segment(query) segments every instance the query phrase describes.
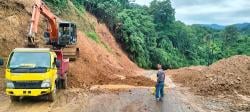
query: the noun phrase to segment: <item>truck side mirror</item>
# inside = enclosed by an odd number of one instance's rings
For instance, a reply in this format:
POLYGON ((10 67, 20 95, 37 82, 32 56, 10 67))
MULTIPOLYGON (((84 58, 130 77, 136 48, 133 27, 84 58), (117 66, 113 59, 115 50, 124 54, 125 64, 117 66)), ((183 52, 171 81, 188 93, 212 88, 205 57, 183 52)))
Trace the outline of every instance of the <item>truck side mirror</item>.
POLYGON ((44 32, 44 38, 49 38, 50 37, 50 33, 48 32, 44 32))
POLYGON ((57 60, 56 61, 56 67, 59 68, 60 68, 61 64, 61 61, 57 60))
POLYGON ((1 57, 0 59, 0 66, 3 66, 4 65, 4 61, 1 57))
POLYGON ((54 58, 53 66, 57 66, 55 67, 60 68, 61 64, 60 60, 57 60, 57 58, 54 58))

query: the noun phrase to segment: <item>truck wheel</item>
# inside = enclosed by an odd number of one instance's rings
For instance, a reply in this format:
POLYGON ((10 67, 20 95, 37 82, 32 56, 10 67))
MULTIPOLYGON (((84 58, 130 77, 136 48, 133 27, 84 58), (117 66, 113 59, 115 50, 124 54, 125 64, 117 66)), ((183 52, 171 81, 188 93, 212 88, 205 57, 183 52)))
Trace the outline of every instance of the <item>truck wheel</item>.
POLYGON ((19 102, 20 101, 20 97, 18 96, 10 96, 11 101, 14 102, 19 102))
POLYGON ((56 98, 56 86, 52 92, 48 94, 48 99, 50 102, 54 102, 56 98))
POLYGON ((58 79, 56 83, 57 85, 57 89, 61 89, 62 87, 62 80, 60 79, 58 79))
POLYGON ((67 75, 64 80, 63 78, 62 81, 62 89, 67 89, 67 85, 68 87, 67 82, 67 75))

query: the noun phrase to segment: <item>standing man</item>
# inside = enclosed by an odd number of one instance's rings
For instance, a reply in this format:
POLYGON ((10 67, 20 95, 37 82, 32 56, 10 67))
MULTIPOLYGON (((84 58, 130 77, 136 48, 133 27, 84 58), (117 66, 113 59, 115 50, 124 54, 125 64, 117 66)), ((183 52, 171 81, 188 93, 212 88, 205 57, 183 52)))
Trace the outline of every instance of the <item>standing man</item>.
POLYGON ((162 70, 162 65, 158 64, 157 65, 158 70, 157 75, 156 89, 155 96, 157 101, 162 101, 162 99, 164 96, 164 89, 165 75, 163 68, 162 70))

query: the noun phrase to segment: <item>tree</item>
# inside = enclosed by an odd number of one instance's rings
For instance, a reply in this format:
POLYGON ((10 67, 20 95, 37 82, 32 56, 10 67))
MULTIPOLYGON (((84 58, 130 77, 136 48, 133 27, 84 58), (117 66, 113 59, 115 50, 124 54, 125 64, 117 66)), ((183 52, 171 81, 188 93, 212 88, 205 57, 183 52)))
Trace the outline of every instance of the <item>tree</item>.
POLYGON ((228 47, 228 45, 229 47, 231 43, 232 44, 236 42, 236 41, 239 37, 239 32, 238 32, 236 27, 231 25, 231 26, 226 27, 224 31, 223 32, 223 39, 224 45, 228 47))
POLYGON ((119 27, 116 31, 120 41, 123 42, 126 49, 130 54, 131 58, 135 60, 139 65, 140 66, 148 68, 152 66, 150 61, 149 52, 151 50, 155 48, 156 44, 156 36, 155 25, 153 22, 153 18, 144 10, 137 9, 133 8, 134 9, 126 9, 119 13, 118 16, 118 20, 122 22, 121 23, 119 27))
POLYGON ((150 11, 150 12, 154 17, 154 21, 157 25, 157 29, 167 28, 165 27, 167 27, 175 21, 175 12, 171 5, 171 4, 170 0, 161 0, 163 1, 157 0, 153 0, 151 3, 149 11, 150 11))
POLYGON ((239 32, 238 32, 236 27, 231 25, 231 26, 226 27, 224 31, 223 32, 223 48, 222 48, 224 51, 224 55, 227 57, 233 54, 236 54, 232 52, 235 52, 231 49, 230 48, 236 44, 237 40, 239 37, 239 32))

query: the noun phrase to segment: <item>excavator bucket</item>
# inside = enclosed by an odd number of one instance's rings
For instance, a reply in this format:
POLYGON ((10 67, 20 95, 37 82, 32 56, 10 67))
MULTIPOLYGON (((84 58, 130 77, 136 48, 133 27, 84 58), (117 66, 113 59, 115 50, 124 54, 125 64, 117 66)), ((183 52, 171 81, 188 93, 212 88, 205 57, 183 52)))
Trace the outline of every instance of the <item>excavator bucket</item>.
POLYGON ((73 47, 71 48, 67 47, 69 48, 64 48, 63 50, 63 54, 65 58, 69 58, 70 61, 75 61, 79 56, 79 51, 80 53, 79 48, 75 48, 73 47))

